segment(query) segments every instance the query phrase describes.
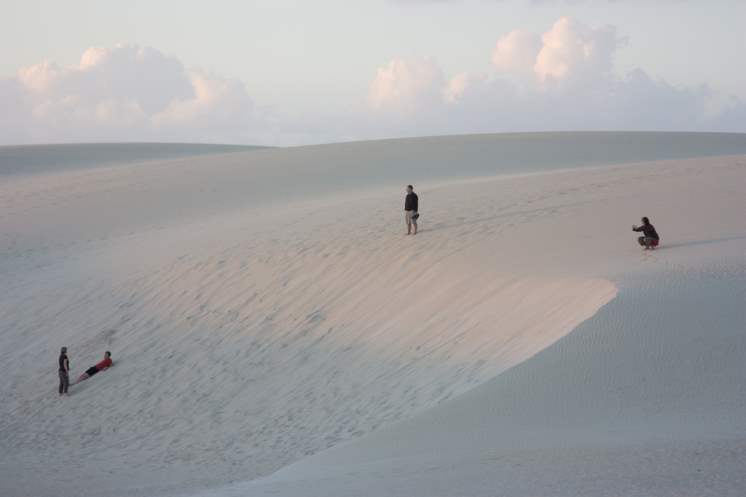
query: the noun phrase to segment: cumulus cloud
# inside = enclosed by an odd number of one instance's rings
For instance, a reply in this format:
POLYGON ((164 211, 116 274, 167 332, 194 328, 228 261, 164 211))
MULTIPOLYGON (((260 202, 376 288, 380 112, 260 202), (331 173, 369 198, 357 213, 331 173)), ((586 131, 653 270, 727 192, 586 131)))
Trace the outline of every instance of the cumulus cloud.
MULTIPOLYGON (((746 131, 746 105, 741 99, 720 94, 708 87, 679 87, 655 78, 639 68, 621 75, 614 68, 615 55, 625 41, 613 26, 588 27, 574 18, 562 17, 540 34, 517 29, 497 36, 489 58, 485 56, 485 73, 446 73, 432 57, 393 58, 376 70, 368 88, 367 107, 363 111, 312 113, 285 113, 283 119, 257 105, 242 82, 187 67, 178 59, 151 48, 132 45, 87 49, 72 68, 44 62, 19 69, 13 77, 0 80, 0 144, 61 142, 130 141, 176 141, 266 144, 293 144, 400 136, 458 133, 592 129, 693 130, 746 131)), ((359 105, 365 106, 365 90, 361 90, 359 105)))
POLYGON ((254 103, 249 97, 241 81, 208 76, 200 71, 191 71, 189 78, 194 94, 189 98, 172 100, 166 108, 152 116, 151 121, 154 129, 160 134, 169 134, 186 137, 190 140, 210 141, 251 142, 251 132, 268 124, 258 116, 254 103))
POLYGON ((381 106, 372 106, 373 117, 381 127, 403 135, 488 132, 595 129, 680 130, 711 130, 746 131, 746 105, 734 98, 716 106, 712 103, 725 100, 709 87, 678 87, 655 79, 639 68, 621 76, 613 70, 617 50, 626 43, 613 26, 591 27, 569 17, 562 17, 542 34, 516 30, 499 37, 490 57, 495 72, 489 76, 461 73, 449 78, 430 58, 427 74, 439 76, 422 78, 422 85, 409 84, 409 72, 386 70, 387 87, 396 88, 400 83, 409 89, 388 103, 408 109, 408 113, 397 113, 381 106), (426 99, 419 91, 427 92, 426 99))
POLYGON ((497 72, 503 76, 519 78, 525 82, 525 78, 543 83, 557 83, 565 81, 584 81, 608 76, 612 69, 616 49, 625 42, 618 37, 614 26, 589 27, 569 17, 562 17, 546 32, 542 35, 522 30, 515 30, 498 39, 492 54, 492 62, 497 72))
POLYGON ((541 37, 534 33, 522 30, 515 30, 498 39, 492 53, 492 62, 499 73, 503 75, 514 75, 523 76, 533 74, 536 57, 542 49, 541 37))
POLYGON ((398 58, 391 60, 386 66, 378 68, 376 76, 370 85, 369 102, 374 109, 404 114, 409 114, 440 101, 445 80, 443 72, 435 61, 429 58, 415 59, 407 59, 398 58))
POLYGON ((19 69, 15 77, 0 81, 0 104, 4 109, 0 122, 3 143, 28 143, 74 141, 112 141, 133 140, 196 141, 250 143, 265 131, 265 121, 240 81, 225 79, 187 68, 177 59, 152 48, 121 44, 111 48, 90 47, 82 55, 79 63, 72 67, 62 67, 51 62, 44 62, 19 69))
POLYGON ((553 80, 559 81, 571 78, 575 78, 582 81, 598 77, 604 77, 610 73, 613 65, 613 59, 617 48, 623 41, 617 37, 616 29, 612 26, 593 28, 584 25, 568 17, 563 17, 554 24, 551 29, 541 36, 541 48, 536 56, 533 68, 536 75, 542 82, 553 80))
POLYGON ((476 78, 466 73, 460 73, 448 80, 447 84, 443 90, 442 97, 447 103, 455 103, 461 100, 466 91, 472 87, 476 78))

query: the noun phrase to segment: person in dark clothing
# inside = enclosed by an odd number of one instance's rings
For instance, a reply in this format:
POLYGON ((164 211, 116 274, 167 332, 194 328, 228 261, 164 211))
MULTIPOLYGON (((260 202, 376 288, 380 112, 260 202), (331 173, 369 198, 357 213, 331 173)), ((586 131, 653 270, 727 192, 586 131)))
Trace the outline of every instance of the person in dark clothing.
POLYGON ((638 238, 638 243, 646 249, 653 249, 659 245, 660 238, 654 226, 650 222, 649 217, 643 217, 641 226, 637 226, 633 225, 632 229, 636 232, 641 232, 644 234, 638 238))
POLYGON ((418 210, 418 196, 414 191, 412 185, 407 185, 407 194, 405 198, 405 203, 404 207, 405 213, 405 220, 408 231, 407 235, 413 234, 417 235, 417 218, 419 217, 418 210))
POLYGON ((85 373, 80 376, 75 383, 76 384, 87 379, 101 371, 107 369, 113 365, 113 362, 111 358, 111 352, 106 350, 104 359, 95 365, 87 369, 85 373))
POLYGON ((59 395, 67 395, 68 391, 69 383, 69 360, 67 354, 67 347, 62 347, 58 361, 59 369, 58 368, 60 382, 59 387, 59 395))

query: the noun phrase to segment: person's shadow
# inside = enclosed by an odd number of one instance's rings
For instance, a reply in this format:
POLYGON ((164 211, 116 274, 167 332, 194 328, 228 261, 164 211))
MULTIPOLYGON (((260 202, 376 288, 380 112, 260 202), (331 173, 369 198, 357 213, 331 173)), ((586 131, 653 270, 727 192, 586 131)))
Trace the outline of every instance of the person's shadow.
POLYGON ((684 248, 696 246, 707 245, 731 242, 732 241, 746 240, 746 235, 741 235, 737 236, 733 236, 711 239, 690 241, 686 242, 667 243, 663 243, 655 250, 678 248, 684 248))

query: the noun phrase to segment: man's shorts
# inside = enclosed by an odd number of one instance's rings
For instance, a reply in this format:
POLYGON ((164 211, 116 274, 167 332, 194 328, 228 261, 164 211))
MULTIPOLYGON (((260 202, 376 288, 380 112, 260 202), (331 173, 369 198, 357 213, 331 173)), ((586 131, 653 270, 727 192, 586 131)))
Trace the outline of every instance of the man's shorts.
POLYGON ((92 376, 96 374, 96 373, 100 371, 94 366, 92 367, 90 367, 87 371, 86 369, 86 374, 88 374, 90 376, 92 376))
POLYGON ((408 226, 413 224, 415 225, 417 224, 417 220, 413 217, 416 213, 416 211, 410 210, 409 211, 405 211, 405 221, 408 226))
POLYGON ((641 245, 645 245, 649 246, 656 247, 659 245, 659 239, 657 239, 650 237, 645 237, 643 236, 638 238, 641 245))

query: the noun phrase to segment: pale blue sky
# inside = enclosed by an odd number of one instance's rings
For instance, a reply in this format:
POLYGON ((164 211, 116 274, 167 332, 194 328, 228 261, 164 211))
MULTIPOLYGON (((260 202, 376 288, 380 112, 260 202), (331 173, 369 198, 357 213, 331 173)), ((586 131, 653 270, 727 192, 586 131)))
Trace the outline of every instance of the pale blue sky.
POLYGON ((706 83, 720 92, 746 98, 746 65, 742 61, 746 38, 746 2, 739 0, 614 0, 480 0, 336 0, 314 1, 267 0, 256 1, 132 0, 114 2, 98 0, 21 0, 2 3, 0 22, 0 78, 12 78, 19 68, 47 60, 63 65, 75 65, 89 46, 111 47, 121 42, 153 47, 166 54, 176 56, 187 67, 243 81, 251 98, 260 104, 293 114, 353 112, 365 107, 368 89, 377 69, 395 58, 433 56, 447 76, 463 72, 486 74, 492 70, 491 53, 498 39, 516 28, 544 34, 561 16, 569 16, 588 26, 615 25, 618 36, 628 41, 615 53, 615 71, 621 74, 639 66, 653 79, 688 88, 706 83))

